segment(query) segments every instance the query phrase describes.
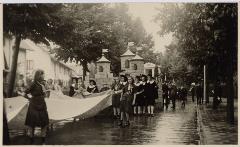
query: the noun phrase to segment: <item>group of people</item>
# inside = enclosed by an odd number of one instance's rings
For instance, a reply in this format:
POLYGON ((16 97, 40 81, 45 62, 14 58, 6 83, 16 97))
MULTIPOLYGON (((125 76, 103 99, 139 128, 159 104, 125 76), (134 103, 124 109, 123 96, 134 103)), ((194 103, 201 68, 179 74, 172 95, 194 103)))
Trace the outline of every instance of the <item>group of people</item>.
POLYGON ((89 86, 86 88, 83 81, 81 80, 77 81, 79 82, 73 81, 74 82, 70 85, 69 96, 72 97, 77 94, 82 94, 80 95, 84 96, 83 93, 84 92, 88 92, 88 96, 89 94, 98 93, 99 91, 95 81, 94 80, 90 80, 89 82, 89 86))
POLYGON ((192 102, 196 101, 195 100, 195 96, 196 94, 197 102, 197 106, 199 104, 203 104, 203 99, 204 101, 203 96, 203 86, 201 82, 197 83, 198 84, 193 83, 192 82, 191 87, 189 91, 191 92, 192 98, 192 102))
POLYGON ((148 75, 148 76, 145 75, 137 76, 134 78, 130 76, 121 75, 120 77, 115 77, 114 82, 112 86, 113 95, 112 96, 112 102, 114 118, 119 118, 120 120, 119 125, 122 126, 126 126, 130 125, 129 118, 129 114, 137 115, 141 115, 146 114, 150 116, 154 116, 154 107, 155 101, 158 97, 158 88, 157 84, 152 76, 148 75))
MULTIPOLYGON (((29 100, 29 105, 26 117, 25 124, 25 125, 29 127, 30 132, 29 135, 31 144, 33 143, 34 139, 35 130, 36 126, 41 128, 41 133, 42 143, 45 144, 45 139, 49 122, 49 118, 47 110, 47 106, 45 100, 46 97, 49 97, 50 93, 50 91, 54 90, 55 91, 63 94, 62 91, 61 81, 57 80, 53 81, 52 79, 47 80, 43 80, 45 79, 45 74, 43 70, 37 70, 35 73, 34 78, 30 85, 26 86, 22 80, 17 83, 16 90, 17 95, 19 95, 23 96, 29 100)), ((86 90, 90 93, 94 93, 98 92, 95 81, 92 80, 86 90)), ((82 86, 80 83, 78 84, 82 86)), ((77 87, 80 88, 80 86, 77 87)))
POLYGON ((169 83, 168 84, 165 80, 162 84, 162 89, 163 103, 165 106, 167 110, 170 103, 172 103, 172 109, 175 109, 176 105, 176 99, 179 99, 182 103, 181 102, 182 107, 186 107, 185 106, 187 99, 187 92, 188 94, 186 87, 182 86, 179 88, 178 89, 175 83, 176 82, 169 83))

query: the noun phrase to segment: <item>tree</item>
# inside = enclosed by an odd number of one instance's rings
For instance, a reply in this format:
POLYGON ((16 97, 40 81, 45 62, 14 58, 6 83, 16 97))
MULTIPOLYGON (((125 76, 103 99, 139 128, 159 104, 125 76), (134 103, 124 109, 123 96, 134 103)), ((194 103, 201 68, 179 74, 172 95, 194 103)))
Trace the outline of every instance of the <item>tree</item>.
MULTIPOLYGON (((12 65, 9 77, 8 97, 11 97, 13 92, 16 74, 18 56, 21 40, 28 38, 37 43, 43 43, 49 45, 49 40, 53 39, 60 36, 53 37, 54 32, 62 20, 63 18, 58 15, 58 11, 62 8, 62 5, 58 4, 4 4, 3 9, 4 12, 3 17, 3 25, 4 33, 9 34, 15 37, 15 42, 12 61, 12 65)), ((63 26, 67 29, 69 27, 63 26)))
MULTIPOLYGON (((87 63, 94 61, 101 57, 101 52, 103 48, 109 49, 109 53, 105 56, 112 62, 111 68, 114 73, 120 73, 120 55, 126 51, 128 41, 129 42, 135 42, 136 46, 141 44, 145 44, 150 47, 154 44, 151 40, 151 36, 148 36, 145 31, 140 20, 140 19, 133 20, 128 13, 128 8, 126 4, 67 4, 64 10, 65 16, 73 20, 74 20, 74 30, 66 32, 70 34, 68 38, 61 39, 54 42, 60 47, 55 49, 56 56, 63 60, 75 59, 81 63, 84 69, 84 74, 87 70, 87 63)), ((149 51, 149 48, 145 48, 145 52, 149 51)))
POLYGON ((181 55, 185 58, 198 70, 202 69, 203 65, 208 65, 208 76, 215 84, 217 80, 221 80, 226 82, 228 91, 227 102, 227 116, 229 121, 233 122, 234 118, 233 116, 234 112, 233 107, 233 73, 236 72, 237 66, 237 4, 231 3, 232 4, 220 3, 214 3, 210 4, 168 4, 159 9, 159 13, 156 17, 156 21, 161 20, 160 24, 161 30, 159 33, 162 35, 173 31, 175 37, 179 40, 178 45, 181 49, 181 55))

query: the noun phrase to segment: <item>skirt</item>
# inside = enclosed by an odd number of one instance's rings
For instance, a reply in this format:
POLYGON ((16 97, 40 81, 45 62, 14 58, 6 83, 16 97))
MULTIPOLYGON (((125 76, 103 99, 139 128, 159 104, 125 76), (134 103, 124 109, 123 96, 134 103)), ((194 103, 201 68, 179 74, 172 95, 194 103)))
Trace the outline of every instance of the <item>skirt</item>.
POLYGON ((135 105, 136 106, 144 106, 145 100, 143 96, 143 95, 140 94, 136 96, 135 105))
POLYGON ((130 113, 132 109, 132 103, 133 97, 130 95, 126 95, 128 96, 123 96, 122 100, 120 102, 120 111, 123 112, 130 113))
POLYGON ((115 107, 120 107, 120 101, 121 93, 117 94, 113 94, 112 97, 112 106, 115 107))
POLYGON ((49 119, 46 105, 45 101, 40 102, 42 103, 38 103, 30 102, 27 113, 25 123, 25 125, 32 127, 44 127, 48 125, 49 123, 49 119))
POLYGON ((147 97, 146 100, 146 104, 147 106, 151 105, 155 105, 155 98, 153 97, 147 97))

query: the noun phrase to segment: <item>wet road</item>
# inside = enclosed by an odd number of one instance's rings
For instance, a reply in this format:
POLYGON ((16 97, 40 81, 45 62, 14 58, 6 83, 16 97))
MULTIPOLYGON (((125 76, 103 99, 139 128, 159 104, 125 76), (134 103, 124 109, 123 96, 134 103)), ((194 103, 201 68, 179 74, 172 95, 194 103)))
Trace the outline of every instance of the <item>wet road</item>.
MULTIPOLYGON (((131 125, 125 128, 122 128, 117 125, 118 121, 110 119, 102 118, 95 118, 73 122, 66 122, 57 126, 54 130, 49 133, 47 140, 47 144, 54 145, 93 145, 97 144, 102 145, 110 145, 123 144, 131 145, 164 144, 199 144, 199 135, 197 129, 197 115, 195 105, 191 104, 187 104, 185 109, 181 108, 179 103, 177 103, 177 107, 175 111, 171 109, 162 111, 154 116, 156 117, 141 116, 137 116, 131 117, 130 121, 131 125)), ((29 139, 24 136, 18 136, 13 138, 12 144, 29 144, 29 139)), ((38 144, 37 140, 35 144, 38 144)))

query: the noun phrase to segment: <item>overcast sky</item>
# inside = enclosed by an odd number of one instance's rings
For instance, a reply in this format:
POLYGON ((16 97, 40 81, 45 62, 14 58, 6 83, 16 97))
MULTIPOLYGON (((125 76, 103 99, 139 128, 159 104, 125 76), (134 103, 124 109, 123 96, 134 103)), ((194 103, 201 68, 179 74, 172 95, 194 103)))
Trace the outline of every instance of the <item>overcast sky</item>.
POLYGON ((153 35, 153 39, 155 43, 155 48, 154 46, 155 51, 165 52, 165 45, 169 45, 172 39, 171 35, 167 35, 163 37, 160 37, 157 33, 160 29, 159 25, 157 24, 153 21, 154 17, 158 12, 158 11, 154 8, 159 7, 160 3, 128 3, 129 7, 129 13, 134 17, 140 17, 147 32, 148 33, 153 35))

